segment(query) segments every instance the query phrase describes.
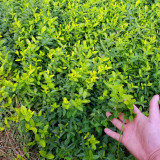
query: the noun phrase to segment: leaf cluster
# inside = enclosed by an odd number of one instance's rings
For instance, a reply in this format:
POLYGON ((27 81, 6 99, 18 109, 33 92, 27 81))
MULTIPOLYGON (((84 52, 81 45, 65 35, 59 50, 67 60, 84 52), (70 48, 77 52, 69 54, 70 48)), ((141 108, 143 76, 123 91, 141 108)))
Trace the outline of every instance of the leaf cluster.
MULTIPOLYGON (((118 117, 119 113, 123 112, 131 121, 134 117, 133 110, 133 103, 137 105, 143 112, 147 114, 149 101, 152 96, 160 91, 160 85, 159 81, 160 69, 160 5, 160 1, 132 0, 112 0, 110 1, 102 0, 11 0, 1 0, 0 7, 0 112, 1 110, 0 120, 4 120, 5 124, 8 128, 12 120, 19 123, 19 130, 24 134, 29 133, 32 139, 28 145, 30 148, 37 147, 42 159, 67 159, 65 160, 78 159, 88 160, 97 159, 115 159, 117 143, 107 137, 103 132, 103 128, 111 126, 105 116, 105 112, 109 111, 113 113, 113 117, 118 117)), ((131 159, 131 156, 127 156, 122 146, 120 156, 123 159, 131 159)), ((4 130, 3 123, 0 123, 0 130, 4 130)))

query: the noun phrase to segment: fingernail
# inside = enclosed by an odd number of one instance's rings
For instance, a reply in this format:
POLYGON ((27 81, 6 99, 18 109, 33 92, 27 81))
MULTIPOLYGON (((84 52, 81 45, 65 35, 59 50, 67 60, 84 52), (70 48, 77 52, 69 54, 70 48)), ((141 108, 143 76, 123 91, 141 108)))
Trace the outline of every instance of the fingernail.
POLYGON ((104 130, 105 133, 109 133, 109 131, 106 127, 104 130))
POLYGON ((159 95, 157 93, 157 101, 159 101, 159 95))

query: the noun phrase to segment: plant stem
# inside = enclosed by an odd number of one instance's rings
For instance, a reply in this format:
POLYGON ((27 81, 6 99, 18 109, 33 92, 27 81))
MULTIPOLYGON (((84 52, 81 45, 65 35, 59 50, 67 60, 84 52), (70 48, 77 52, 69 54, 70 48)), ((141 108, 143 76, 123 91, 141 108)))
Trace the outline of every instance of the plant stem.
POLYGON ((119 160, 119 154, 120 142, 121 136, 122 134, 125 121, 125 118, 124 118, 122 126, 120 133, 120 135, 118 143, 117 156, 118 160, 119 160))

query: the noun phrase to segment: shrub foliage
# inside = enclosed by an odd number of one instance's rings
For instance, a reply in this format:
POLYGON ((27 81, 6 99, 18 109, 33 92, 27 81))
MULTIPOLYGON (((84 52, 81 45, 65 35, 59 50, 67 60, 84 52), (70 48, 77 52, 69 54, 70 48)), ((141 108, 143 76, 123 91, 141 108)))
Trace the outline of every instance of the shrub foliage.
MULTIPOLYGON (((134 117, 133 110, 133 103, 137 104, 143 112, 148 112, 148 103, 151 97, 160 91, 160 82, 158 77, 160 76, 160 44, 159 40, 160 36, 160 1, 140 0, 67 0, 1 0, 0 5, 0 110, 1 111, 0 120, 4 119, 4 123, 9 128, 11 121, 19 123, 19 130, 24 134, 29 133, 31 138, 28 144, 30 148, 37 147, 42 159, 64 159, 68 160, 79 159, 89 160, 96 159, 115 159, 117 147, 117 143, 109 138, 104 134, 103 129, 110 126, 105 116, 106 111, 111 111, 116 118, 120 112, 124 112, 131 121, 134 117)), ((120 155, 123 159, 129 159, 121 146, 120 155)), ((1 130, 4 129, 1 122, 1 130)))

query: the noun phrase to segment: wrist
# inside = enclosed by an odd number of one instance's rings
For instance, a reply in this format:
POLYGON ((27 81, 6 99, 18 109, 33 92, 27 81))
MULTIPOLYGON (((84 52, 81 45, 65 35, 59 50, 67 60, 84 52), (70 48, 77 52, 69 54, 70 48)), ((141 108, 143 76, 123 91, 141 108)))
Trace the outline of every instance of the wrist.
POLYGON ((159 148, 153 152, 148 156, 147 160, 159 160, 160 158, 160 148, 159 148))

